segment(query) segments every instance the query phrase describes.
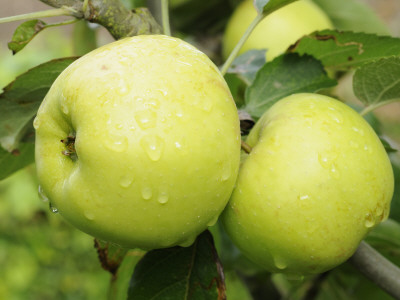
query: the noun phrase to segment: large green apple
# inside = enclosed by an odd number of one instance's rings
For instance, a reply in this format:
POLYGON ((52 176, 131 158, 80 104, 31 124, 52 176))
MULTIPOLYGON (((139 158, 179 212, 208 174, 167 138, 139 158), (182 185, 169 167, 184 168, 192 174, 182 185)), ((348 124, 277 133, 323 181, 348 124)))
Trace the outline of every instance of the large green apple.
POLYGON ((379 139, 367 122, 348 106, 335 99, 323 95, 303 93, 293 95, 279 101, 266 112, 252 130, 246 141, 253 149, 242 163, 236 186, 222 219, 228 233, 236 245, 251 259, 272 272, 281 272, 298 275, 305 275, 323 272, 347 260, 355 251, 359 243, 372 228, 388 217, 394 185, 393 173, 389 159, 379 139))
POLYGON ((36 132, 36 164, 41 189, 65 219, 80 229, 96 237, 128 247, 137 247, 149 249, 191 244, 197 235, 215 222, 228 201, 236 179, 240 161, 240 132, 237 110, 228 88, 217 67, 201 52, 181 40, 165 36, 156 35, 128 38, 103 46, 84 56, 72 64, 57 78, 40 107, 34 125, 36 132))
MULTIPOLYGON (((266 57, 269 62, 274 58, 282 53, 292 44, 304 35, 308 34, 314 31, 333 28, 333 26, 327 15, 315 4, 309 0, 300 0, 283 7, 264 18, 257 26, 241 49, 240 54, 252 49, 267 49, 266 57)), ((246 0, 237 7, 229 21, 226 28, 223 40, 223 56, 227 58, 247 28, 256 16, 257 12, 251 0, 246 0)))

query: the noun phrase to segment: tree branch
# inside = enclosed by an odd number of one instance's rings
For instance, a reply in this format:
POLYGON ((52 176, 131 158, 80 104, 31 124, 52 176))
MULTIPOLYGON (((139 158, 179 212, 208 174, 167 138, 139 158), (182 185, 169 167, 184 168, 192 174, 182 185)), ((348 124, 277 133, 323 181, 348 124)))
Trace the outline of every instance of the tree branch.
POLYGON ((400 299, 400 269, 384 257, 373 248, 366 243, 362 241, 361 243, 353 256, 349 260, 355 267, 369 279, 375 283, 384 290, 396 299, 400 299))
POLYGON ((69 7, 75 9, 74 17, 82 19, 85 19, 90 22, 100 24, 108 30, 115 39, 120 39, 124 37, 133 36, 141 34, 155 34, 162 33, 162 30, 160 26, 155 20, 147 8, 139 8, 131 11, 122 4, 120 0, 91 0, 87 1, 87 8, 83 9, 83 0, 39 0, 42 2, 54 7, 69 7))

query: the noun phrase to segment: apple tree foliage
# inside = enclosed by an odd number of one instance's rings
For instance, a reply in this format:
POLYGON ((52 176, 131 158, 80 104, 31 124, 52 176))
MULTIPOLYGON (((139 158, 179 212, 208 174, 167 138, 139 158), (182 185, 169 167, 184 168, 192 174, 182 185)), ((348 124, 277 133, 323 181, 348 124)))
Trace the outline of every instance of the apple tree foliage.
MULTIPOLYGON (((389 31, 370 8, 354 0, 314 0, 331 18, 337 30, 326 30, 312 33, 295 42, 284 54, 269 62, 265 62, 265 50, 251 50, 236 58, 226 70, 225 76, 240 112, 247 116, 241 121, 255 121, 273 104, 283 97, 300 92, 317 92, 331 95, 344 74, 352 74, 352 88, 359 101, 352 105, 366 118, 381 137, 388 152, 396 152, 395 146, 385 140, 382 122, 370 112, 378 107, 400 100, 400 39, 389 35, 389 31)), ((103 268, 112 274, 109 295, 110 299, 264 299, 266 294, 272 299, 286 298, 295 299, 392 299, 389 295, 360 275, 358 263, 346 263, 326 273, 308 278, 288 278, 280 274, 269 274, 245 258, 231 242, 218 222, 214 227, 200 235, 192 246, 185 248, 177 247, 146 252, 139 249, 127 250, 112 244, 96 241, 98 255, 103 268)), ((123 0, 119 1, 103 0, 40 0, 53 7, 53 15, 69 16, 73 19, 51 25, 41 20, 46 14, 34 16, 17 27, 7 47, 14 53, 22 51, 34 37, 49 27, 67 25, 74 22, 73 41, 76 53, 83 54, 97 47, 94 30, 86 25, 87 21, 105 26, 115 39, 130 35, 161 33, 161 15, 166 13, 160 7, 160 1, 123 0)), ((0 95, 0 179, 4 179, 16 171, 34 162, 34 132, 32 121, 40 104, 54 80, 77 57, 68 57, 47 62, 26 71, 5 87, 0 95)), ((171 26, 174 33, 181 35, 194 43, 218 64, 223 65, 219 51, 221 34, 229 16, 240 0, 193 1, 171 1, 169 9, 171 26)), ((365 240, 395 264, 400 265, 400 160, 393 155, 392 162, 395 178, 395 191, 389 220, 370 233, 365 240)), ((295 0, 254 0, 260 16, 265 15, 295 0)), ((386 284, 378 281, 378 285, 395 295, 386 284)), ((350 262, 361 257, 357 254, 350 262)), ((394 265, 388 262, 388 268, 394 265)))

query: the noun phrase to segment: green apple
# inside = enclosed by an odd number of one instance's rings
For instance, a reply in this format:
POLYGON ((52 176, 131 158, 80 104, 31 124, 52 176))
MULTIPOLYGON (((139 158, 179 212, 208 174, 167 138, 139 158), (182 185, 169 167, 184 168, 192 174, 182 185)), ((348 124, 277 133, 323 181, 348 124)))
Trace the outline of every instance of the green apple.
POLYGON ((360 242, 373 227, 387 218, 394 187, 394 179, 390 161, 379 139, 367 122, 348 106, 337 100, 326 96, 304 93, 290 96, 279 101, 264 114, 249 134, 247 142, 253 149, 242 163, 237 183, 229 203, 222 216, 224 226, 235 244, 252 260, 272 272, 281 272, 293 275, 304 275, 320 273, 339 265, 350 257, 355 251, 360 242))
POLYGON ((240 157, 240 131, 237 110, 228 88, 218 69, 204 54, 182 40, 160 35, 128 38, 103 46, 80 58, 61 73, 52 86, 40 107, 34 123, 36 131, 36 166, 41 189, 61 215, 77 228, 98 238, 132 248, 154 249, 178 245, 189 246, 197 235, 215 222, 228 201, 236 180, 240 157))
MULTIPOLYGON (((266 17, 259 23, 241 49, 239 53, 240 54, 252 49, 267 49, 266 57, 269 62, 282 53, 292 44, 305 35, 318 30, 329 29, 334 28, 326 13, 310 0, 301 0, 292 3, 279 9, 266 17)), ((227 58, 246 30, 257 14, 256 10, 251 0, 246 0, 237 7, 230 19, 227 25, 223 39, 223 56, 227 58)))

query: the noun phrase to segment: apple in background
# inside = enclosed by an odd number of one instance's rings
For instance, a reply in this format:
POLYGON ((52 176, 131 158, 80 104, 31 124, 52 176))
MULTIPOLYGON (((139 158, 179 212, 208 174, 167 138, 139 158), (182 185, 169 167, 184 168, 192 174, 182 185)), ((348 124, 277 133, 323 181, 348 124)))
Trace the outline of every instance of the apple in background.
POLYGON ((229 90, 217 67, 202 53, 187 43, 175 38, 159 35, 128 38, 111 43, 95 50, 74 62, 58 77, 45 98, 34 121, 36 132, 36 162, 41 191, 50 199, 51 203, 66 220, 81 230, 98 238, 132 248, 154 249, 178 245, 189 246, 202 231, 214 224, 227 203, 234 186, 238 171, 240 156, 240 132, 237 110, 229 90))
POLYGON ((384 148, 374 131, 364 119, 348 106, 335 99, 322 95, 305 93, 292 95, 281 100, 271 107, 260 119, 250 133, 246 142, 253 148, 242 163, 237 183, 229 203, 222 216, 222 220, 228 234, 247 257, 272 272, 281 272, 294 275, 306 275, 324 272, 346 261, 355 251, 360 242, 372 228, 388 217, 394 186, 394 180, 391 164, 384 148))
MULTIPOLYGON (((279 9, 266 17, 259 23, 241 49, 239 55, 251 49, 267 49, 266 57, 267 61, 271 61, 277 56, 281 54, 292 44, 305 35, 318 30, 328 29, 332 29, 333 25, 327 15, 316 4, 309 0, 300 0, 292 3, 279 9)), ((246 30, 257 14, 256 10, 251 0, 246 0, 237 7, 230 19, 227 25, 223 39, 223 56, 227 58, 246 30)))

